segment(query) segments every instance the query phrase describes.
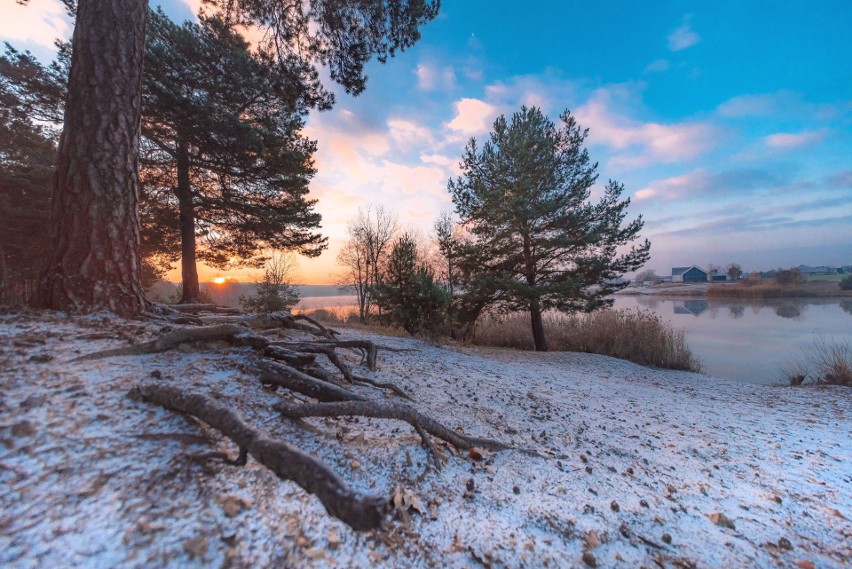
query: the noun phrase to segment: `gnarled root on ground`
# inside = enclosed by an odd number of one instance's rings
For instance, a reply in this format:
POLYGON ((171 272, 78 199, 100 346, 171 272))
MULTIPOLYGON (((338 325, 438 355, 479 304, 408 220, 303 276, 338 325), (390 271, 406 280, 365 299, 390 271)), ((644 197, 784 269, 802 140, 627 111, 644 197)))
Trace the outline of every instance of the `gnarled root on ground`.
POLYGON ((316 458, 282 441, 270 439, 266 434, 244 422, 234 411, 201 394, 167 385, 145 383, 136 387, 133 394, 146 401, 160 405, 168 409, 193 416, 219 431, 232 440, 241 449, 241 456, 246 453, 268 468, 280 478, 293 481, 309 493, 315 495, 322 502, 329 514, 346 523, 355 530, 368 530, 378 528, 384 519, 388 502, 387 498, 359 495, 332 471, 316 458))

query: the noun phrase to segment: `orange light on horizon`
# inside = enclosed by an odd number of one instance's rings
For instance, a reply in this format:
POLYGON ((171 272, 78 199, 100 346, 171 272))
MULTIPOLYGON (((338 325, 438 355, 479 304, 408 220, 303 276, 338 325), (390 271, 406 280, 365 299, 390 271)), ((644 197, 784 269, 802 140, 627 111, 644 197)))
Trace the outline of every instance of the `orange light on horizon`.
POLYGON ((223 284, 229 279, 226 277, 217 277, 212 280, 212 282, 215 284, 223 284))

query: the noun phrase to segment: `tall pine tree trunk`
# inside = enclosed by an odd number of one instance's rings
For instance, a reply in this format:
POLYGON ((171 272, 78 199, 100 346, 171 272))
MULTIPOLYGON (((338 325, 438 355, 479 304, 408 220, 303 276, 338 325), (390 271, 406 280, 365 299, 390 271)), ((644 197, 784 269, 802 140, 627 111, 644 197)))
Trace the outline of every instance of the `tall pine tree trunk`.
POLYGON ((200 289, 196 261, 195 220, 194 206, 189 171, 189 159, 187 145, 183 140, 179 140, 177 146, 176 160, 177 164, 177 194, 179 205, 179 221, 181 236, 182 297, 178 303, 198 303, 200 296, 200 289))
POLYGON ((548 347, 545 334, 540 303, 538 297, 533 297, 530 301, 530 310, 532 331, 536 351, 548 351, 548 347))
POLYGON ((142 69, 147 11, 147 0, 79 0, 73 40, 73 51, 63 129, 60 141, 54 197, 51 236, 52 250, 40 283, 37 304, 46 308, 87 312, 107 310, 126 316, 138 314, 147 306, 141 285, 139 221, 137 211, 138 195, 138 167, 142 69))

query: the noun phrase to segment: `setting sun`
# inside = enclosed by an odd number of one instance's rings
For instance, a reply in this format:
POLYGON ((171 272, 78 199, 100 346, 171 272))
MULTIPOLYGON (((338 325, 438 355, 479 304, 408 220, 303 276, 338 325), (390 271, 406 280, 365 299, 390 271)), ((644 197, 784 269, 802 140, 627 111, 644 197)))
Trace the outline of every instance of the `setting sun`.
POLYGON ((223 284, 226 282, 227 278, 225 277, 215 277, 212 282, 216 284, 223 284))

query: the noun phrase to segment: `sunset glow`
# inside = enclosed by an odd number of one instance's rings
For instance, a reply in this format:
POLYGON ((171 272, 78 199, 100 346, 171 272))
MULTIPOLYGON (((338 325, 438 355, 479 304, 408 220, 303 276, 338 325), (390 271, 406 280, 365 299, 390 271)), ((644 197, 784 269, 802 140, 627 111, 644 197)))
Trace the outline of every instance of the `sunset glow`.
POLYGON ((212 282, 215 284, 223 284, 229 279, 226 277, 217 277, 212 280, 212 282))

